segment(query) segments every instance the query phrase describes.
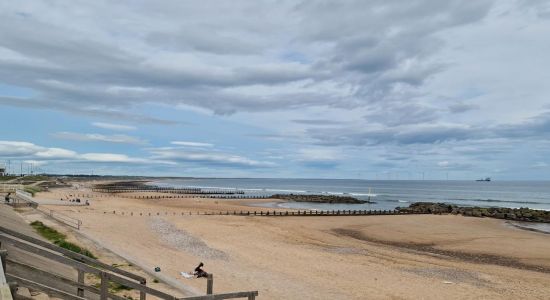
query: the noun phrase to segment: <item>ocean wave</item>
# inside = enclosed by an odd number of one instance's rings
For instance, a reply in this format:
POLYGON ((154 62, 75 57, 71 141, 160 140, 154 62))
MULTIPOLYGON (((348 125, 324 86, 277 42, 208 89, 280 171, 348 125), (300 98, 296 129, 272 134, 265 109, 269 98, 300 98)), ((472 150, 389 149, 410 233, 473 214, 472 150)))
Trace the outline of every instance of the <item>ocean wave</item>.
POLYGON ((350 195, 355 196, 367 196, 374 197, 378 196, 378 194, 370 193, 349 193, 350 195))
POLYGON ((531 201, 521 201, 511 200, 491 199, 469 199, 457 198, 453 198, 455 199, 450 199, 448 200, 457 201, 470 201, 479 202, 498 203, 508 203, 527 204, 548 204, 550 203, 531 201))

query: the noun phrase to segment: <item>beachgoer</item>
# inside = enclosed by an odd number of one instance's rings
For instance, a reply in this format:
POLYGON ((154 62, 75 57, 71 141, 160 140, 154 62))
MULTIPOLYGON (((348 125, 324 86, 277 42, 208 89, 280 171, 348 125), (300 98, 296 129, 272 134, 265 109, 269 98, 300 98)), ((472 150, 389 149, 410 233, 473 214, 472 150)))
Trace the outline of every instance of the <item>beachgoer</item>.
POLYGON ((8 193, 5 197, 5 202, 8 203, 9 203, 10 199, 10 197, 11 193, 8 193))
POLYGON ((203 277, 207 277, 208 275, 209 274, 202 269, 202 268, 204 265, 201 261, 200 264, 195 268, 194 273, 197 277, 198 278, 203 277))

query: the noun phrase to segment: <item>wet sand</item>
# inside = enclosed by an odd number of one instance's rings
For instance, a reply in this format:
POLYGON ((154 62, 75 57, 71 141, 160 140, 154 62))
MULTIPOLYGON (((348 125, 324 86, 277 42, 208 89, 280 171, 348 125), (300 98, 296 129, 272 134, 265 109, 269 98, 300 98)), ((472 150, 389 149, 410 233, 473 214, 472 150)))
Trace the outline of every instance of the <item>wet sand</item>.
MULTIPOLYGON (((262 299, 545 299, 550 295, 550 235, 522 230, 505 224, 502 220, 445 215, 366 216, 326 217, 260 217, 188 215, 188 211, 258 210, 262 208, 246 206, 254 201, 189 198, 175 199, 140 199, 122 198, 115 195, 90 198, 91 205, 87 207, 48 206, 84 221, 81 233, 98 243, 148 270, 160 266, 159 279, 185 286, 190 293, 206 291, 206 279, 184 279, 178 272, 190 271, 201 261, 205 263, 205 269, 214 274, 214 292, 258 290, 262 299)), ((50 192, 38 194, 38 198, 58 199, 64 194, 75 193, 75 189, 57 189, 50 192)), ((83 184, 78 192, 92 194, 88 185, 83 184)))

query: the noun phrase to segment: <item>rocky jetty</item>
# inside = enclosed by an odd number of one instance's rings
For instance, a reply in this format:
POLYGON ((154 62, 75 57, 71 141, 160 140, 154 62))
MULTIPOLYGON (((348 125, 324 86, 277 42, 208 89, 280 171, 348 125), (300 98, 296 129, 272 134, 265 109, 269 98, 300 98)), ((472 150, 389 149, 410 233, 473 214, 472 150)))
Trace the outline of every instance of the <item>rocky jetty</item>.
POLYGON ((325 203, 338 204, 351 204, 374 203, 373 202, 362 200, 352 197, 348 196, 328 195, 312 195, 298 194, 300 195, 292 194, 274 194, 272 198, 284 200, 288 201, 301 202, 325 203))
POLYGON ((537 210, 526 208, 512 208, 490 207, 464 207, 442 203, 422 202, 412 203, 409 207, 404 208, 398 207, 395 209, 402 211, 418 213, 447 214, 458 214, 466 216, 481 217, 488 217, 518 221, 550 223, 550 211, 537 210))

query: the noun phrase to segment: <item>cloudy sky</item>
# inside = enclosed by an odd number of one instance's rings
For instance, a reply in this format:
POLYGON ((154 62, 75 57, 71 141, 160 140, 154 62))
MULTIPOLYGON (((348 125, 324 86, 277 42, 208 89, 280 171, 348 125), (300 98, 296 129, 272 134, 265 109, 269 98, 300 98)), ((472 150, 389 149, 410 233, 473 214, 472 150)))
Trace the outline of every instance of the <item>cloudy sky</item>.
POLYGON ((550 5, 545 0, 459 1, 422 0, 294 1, 14 1, 0 1, 0 108, 3 124, 0 128, 0 161, 10 165, 13 173, 32 166, 38 172, 66 173, 240 177, 275 177, 405 179, 472 179, 488 176, 498 179, 550 179, 550 5))

